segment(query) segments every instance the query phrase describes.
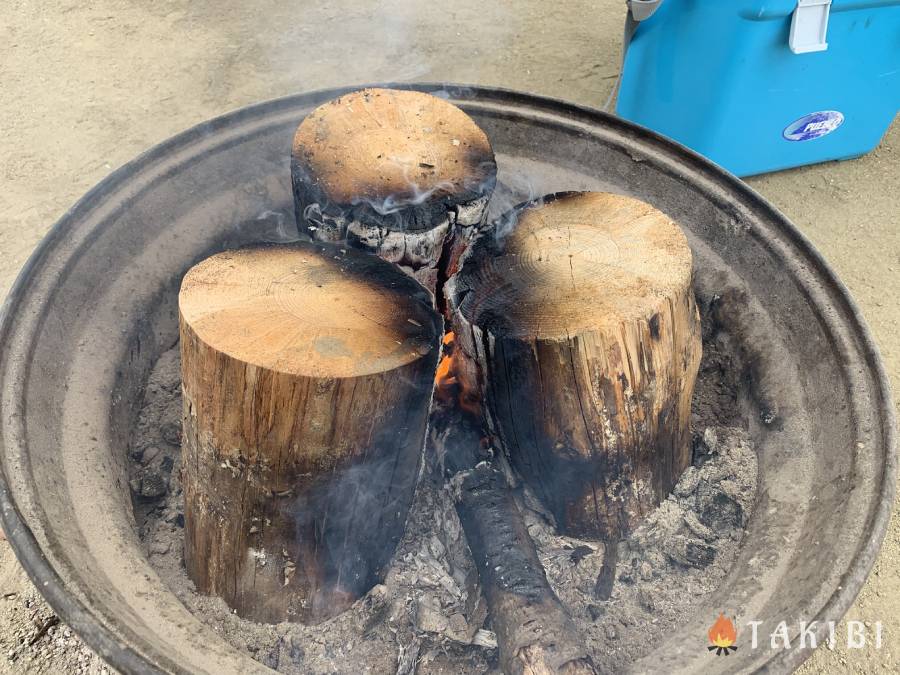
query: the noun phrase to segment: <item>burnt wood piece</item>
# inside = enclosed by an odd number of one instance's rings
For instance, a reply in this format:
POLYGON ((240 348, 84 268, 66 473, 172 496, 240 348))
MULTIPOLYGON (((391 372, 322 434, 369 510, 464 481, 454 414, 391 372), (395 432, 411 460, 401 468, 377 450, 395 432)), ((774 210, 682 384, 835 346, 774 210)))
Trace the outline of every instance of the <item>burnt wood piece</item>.
POLYGON ((447 282, 447 296, 457 343, 474 367, 464 375, 481 394, 489 427, 499 438, 511 462, 555 516, 560 530, 573 536, 619 540, 667 496, 690 460, 690 404, 701 353, 699 317, 693 294, 691 253, 682 229, 662 213, 637 199, 605 193, 562 193, 520 206, 507 220, 515 224, 505 238, 485 234, 469 249, 460 272, 447 282))
POLYGON ((338 242, 370 252, 398 265, 434 293, 438 280, 438 268, 444 247, 454 232, 458 242, 471 237, 470 232, 482 223, 485 210, 496 181, 496 165, 490 142, 484 133, 465 112, 437 96, 408 90, 364 89, 325 103, 308 115, 298 127, 292 146, 291 169, 296 214, 300 231, 319 241, 338 242))
POLYGON ((427 291, 393 266, 375 257, 319 244, 247 249, 217 254, 193 267, 183 279, 179 297, 184 408, 185 565, 199 591, 221 596, 240 616, 263 622, 297 621, 318 622, 340 612, 378 581, 401 536, 419 472, 441 327, 427 291))
POLYGON ((489 448, 484 450, 483 426, 476 416, 462 410, 455 403, 437 401, 432 416, 431 433, 451 489, 466 539, 474 559, 494 630, 497 635, 502 670, 507 675, 591 675, 597 672, 570 616, 550 586, 532 540, 503 473, 496 467, 489 448))
POLYGON ((457 510, 478 569, 500 649, 504 672, 510 675, 526 675, 596 673, 589 655, 579 639, 577 630, 571 618, 550 587, 533 543, 507 486, 505 477, 492 463, 484 462, 457 477, 457 510))

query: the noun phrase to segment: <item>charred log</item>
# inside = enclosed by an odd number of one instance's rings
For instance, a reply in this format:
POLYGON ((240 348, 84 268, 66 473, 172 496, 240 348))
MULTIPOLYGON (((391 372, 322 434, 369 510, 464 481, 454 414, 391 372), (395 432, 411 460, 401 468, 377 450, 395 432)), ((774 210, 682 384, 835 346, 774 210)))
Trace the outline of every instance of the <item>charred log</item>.
POLYGON ((309 243, 290 247, 247 249, 215 255, 192 268, 184 278, 179 296, 184 409, 185 565, 199 591, 220 596, 241 616, 264 622, 291 620, 316 622, 338 613, 377 582, 402 533, 419 471, 437 351, 440 318, 432 311, 430 295, 416 282, 376 257, 309 243))
POLYGON ((300 230, 318 241, 339 242, 371 252, 399 266, 435 293, 439 263, 445 243, 455 231, 457 242, 468 238, 481 222, 496 180, 496 165, 488 137, 463 111, 444 100, 424 93, 404 90, 368 89, 342 96, 317 108, 301 123, 294 138, 291 165, 293 191, 300 230))
POLYGON ((504 475, 486 460, 469 471, 458 474, 455 479, 457 510, 476 563, 497 636, 505 673, 517 674, 596 673, 590 658, 579 638, 573 621, 550 587, 533 543, 508 488, 504 475))

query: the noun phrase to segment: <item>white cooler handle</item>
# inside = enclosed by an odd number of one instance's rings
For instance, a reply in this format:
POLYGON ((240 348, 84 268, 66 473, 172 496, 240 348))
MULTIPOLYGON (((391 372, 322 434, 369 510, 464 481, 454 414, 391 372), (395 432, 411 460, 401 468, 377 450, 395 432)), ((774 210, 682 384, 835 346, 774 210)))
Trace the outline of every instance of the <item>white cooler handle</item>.
POLYGON ((645 20, 651 16, 656 11, 663 0, 627 0, 627 4, 630 12, 630 16, 637 22, 645 20))
POLYGON ((800 54, 823 51, 827 50, 827 30, 830 8, 832 0, 799 0, 792 16, 789 38, 789 48, 796 54, 800 54))

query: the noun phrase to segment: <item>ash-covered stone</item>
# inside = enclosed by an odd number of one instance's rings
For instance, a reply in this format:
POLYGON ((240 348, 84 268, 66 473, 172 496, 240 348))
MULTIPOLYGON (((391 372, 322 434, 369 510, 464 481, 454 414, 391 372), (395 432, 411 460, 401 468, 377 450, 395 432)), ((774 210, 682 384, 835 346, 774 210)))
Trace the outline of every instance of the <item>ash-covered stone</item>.
POLYGON ((685 556, 688 563, 696 567, 701 568, 706 567, 714 561, 716 554, 716 548, 699 540, 693 539, 686 542, 686 549, 685 556))
POLYGON ((161 436, 165 442, 172 446, 176 446, 180 447, 182 440, 182 432, 181 423, 171 420, 166 422, 161 426, 160 433, 161 436))
POLYGON ((695 535, 705 541, 712 541, 717 537, 714 531, 702 523, 694 511, 689 511, 684 514, 684 521, 689 530, 695 535))
POLYGON ((726 529, 732 527, 741 527, 744 523, 744 510, 741 504, 740 493, 740 487, 732 484, 728 481, 724 481, 717 486, 708 490, 700 497, 703 504, 700 519, 703 523, 714 530, 726 529))
POLYGON ((158 457, 162 451, 160 447, 155 445, 150 445, 143 449, 136 458, 143 464, 148 464, 158 457))
POLYGON ((142 500, 154 500, 164 496, 168 488, 168 481, 162 473, 153 469, 145 468, 136 474, 129 482, 130 489, 135 498, 142 500))

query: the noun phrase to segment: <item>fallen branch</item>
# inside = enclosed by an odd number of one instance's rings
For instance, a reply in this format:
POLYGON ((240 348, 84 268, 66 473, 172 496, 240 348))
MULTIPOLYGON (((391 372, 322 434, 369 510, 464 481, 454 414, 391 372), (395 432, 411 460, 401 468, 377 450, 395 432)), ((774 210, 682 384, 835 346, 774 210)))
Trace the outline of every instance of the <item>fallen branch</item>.
POLYGON ((593 674, 597 672, 571 618, 550 586, 534 545, 503 474, 493 461, 491 448, 483 447, 481 424, 476 416, 460 409, 456 404, 438 402, 432 416, 432 435, 450 487, 467 541, 477 568, 499 647, 502 671, 508 675, 593 674))
POLYGON ((44 621, 40 626, 37 631, 30 639, 27 646, 32 646, 38 642, 44 635, 46 635, 50 628, 59 624, 61 622, 55 614, 44 621))

